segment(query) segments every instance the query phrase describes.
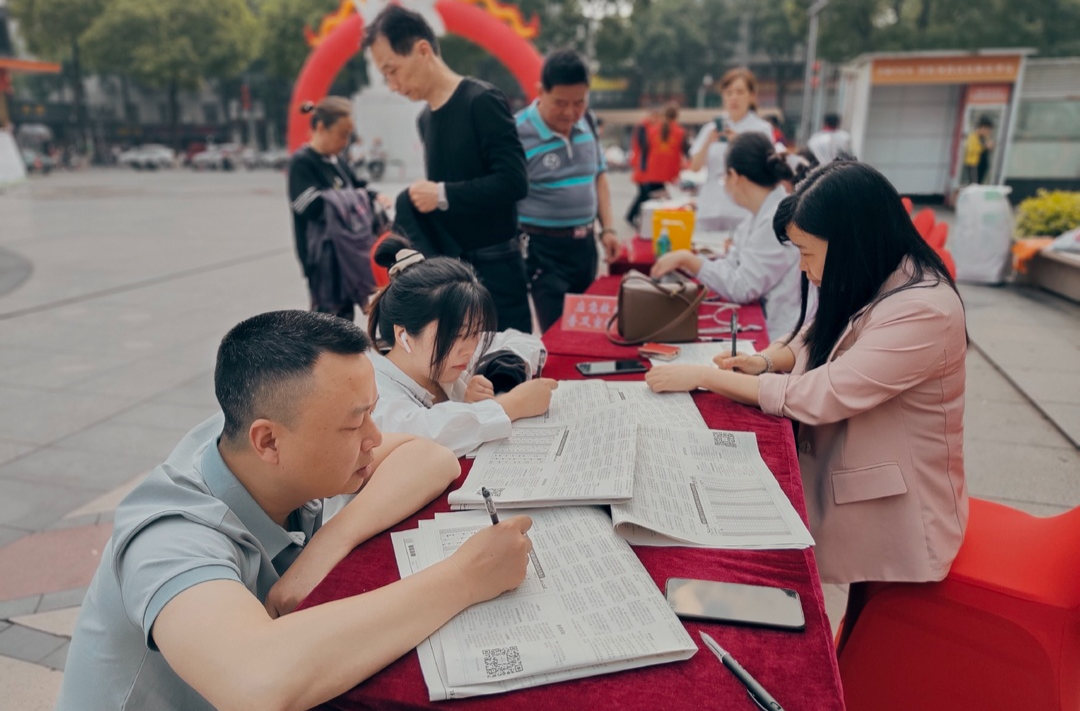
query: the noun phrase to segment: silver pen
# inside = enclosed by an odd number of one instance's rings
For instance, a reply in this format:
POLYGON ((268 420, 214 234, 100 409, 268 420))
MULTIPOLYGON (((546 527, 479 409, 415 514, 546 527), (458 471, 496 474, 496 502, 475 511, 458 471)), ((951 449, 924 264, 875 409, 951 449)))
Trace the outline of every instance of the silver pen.
POLYGON ((746 689, 751 698, 758 706, 766 711, 783 711, 782 707, 744 668, 710 636, 703 632, 699 633, 707 647, 713 652, 723 665, 729 669, 746 689))

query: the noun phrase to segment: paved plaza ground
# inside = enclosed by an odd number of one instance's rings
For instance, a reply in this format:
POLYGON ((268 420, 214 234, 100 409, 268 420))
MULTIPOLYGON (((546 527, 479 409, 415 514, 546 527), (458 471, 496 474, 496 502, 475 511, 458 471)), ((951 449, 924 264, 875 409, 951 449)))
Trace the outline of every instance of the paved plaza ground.
MULTIPOLYGON (((110 169, 40 177, 0 194, 0 700, 0 707, 30 711, 51 708, 62 675, 68 642, 80 602, 111 529, 112 511, 125 492, 162 458, 189 428, 216 410, 211 377, 217 344, 227 329, 243 318, 266 310, 307 307, 306 293, 294 255, 283 176, 277 172, 195 173, 180 171, 142 173, 110 169)), ((968 479, 972 495, 996 500, 1038 515, 1054 515, 1080 502, 1080 306, 1031 289, 964 286, 970 337, 965 441, 968 479)), ((633 190, 625 173, 612 178, 616 214, 624 212, 633 190)), ((843 599, 838 590, 829 589, 832 616, 843 599)))

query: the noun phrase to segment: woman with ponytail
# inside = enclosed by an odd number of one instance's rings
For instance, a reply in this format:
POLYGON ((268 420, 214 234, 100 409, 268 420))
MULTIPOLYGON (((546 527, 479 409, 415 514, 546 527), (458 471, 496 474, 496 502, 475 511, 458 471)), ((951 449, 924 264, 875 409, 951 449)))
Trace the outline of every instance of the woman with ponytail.
POLYGON ((535 377, 546 354, 538 338, 512 330, 494 333, 497 320, 493 299, 468 263, 448 257, 426 258, 401 237, 389 236, 376 250, 375 261, 388 269, 391 283, 375 296, 368 313, 369 333, 381 352, 371 354, 380 398, 373 417, 381 431, 415 434, 444 445, 461 457, 485 442, 509 437, 512 420, 546 413, 556 381, 535 377), (500 393, 503 386, 497 379, 473 372, 482 356, 496 352, 517 365, 524 381, 500 393))
POLYGON ((783 156, 777 154, 770 139, 754 131, 737 136, 730 144, 725 157, 727 168, 723 188, 733 202, 750 213, 735 231, 731 245, 723 257, 707 259, 688 250, 676 250, 660 257, 654 265, 651 274, 655 279, 677 269, 696 277, 710 289, 729 301, 740 304, 761 301, 766 317, 767 329, 775 338, 790 333, 799 317, 801 296, 798 249, 778 242, 772 229, 773 215, 787 193, 782 183, 793 178, 792 172, 783 156))
POLYGON ((852 583, 845 630, 851 629, 868 581, 924 582, 944 579, 960 547, 968 516, 963 449, 966 337, 963 303, 943 263, 916 231, 894 187, 872 166, 839 160, 814 171, 778 208, 773 222, 776 238, 797 248, 806 280, 820 287, 817 315, 807 329, 801 316, 794 336, 774 344, 756 356, 716 357, 719 368, 665 366, 652 369, 646 379, 655 391, 681 391, 701 387, 798 422, 796 440, 810 526, 823 583, 852 583))
POLYGON ((372 241, 386 220, 384 215, 372 209, 376 202, 385 209, 390 203, 383 197, 367 189, 367 182, 358 178, 340 156, 350 144, 354 130, 350 101, 344 97, 330 96, 317 103, 305 102, 299 110, 311 116, 311 140, 292 155, 288 170, 288 188, 297 254, 309 286, 312 310, 331 313, 350 320, 354 318, 354 303, 364 304, 370 292, 370 275, 358 271, 366 268, 366 260, 359 257, 368 239, 372 241), (327 200, 334 191, 360 212, 364 219, 363 235, 355 235, 359 241, 357 250, 333 250, 333 254, 316 254, 309 246, 310 233, 326 224, 327 200))

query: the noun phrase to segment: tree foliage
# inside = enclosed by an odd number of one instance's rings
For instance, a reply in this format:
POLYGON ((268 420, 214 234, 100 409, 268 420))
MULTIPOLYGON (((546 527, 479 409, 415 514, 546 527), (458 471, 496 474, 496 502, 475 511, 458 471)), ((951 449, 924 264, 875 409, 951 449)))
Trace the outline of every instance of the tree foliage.
POLYGON ((257 52, 257 29, 254 16, 244 0, 110 0, 105 10, 82 37, 88 62, 101 71, 127 74, 147 87, 162 88, 197 89, 202 79, 225 79, 237 76, 246 68, 257 52))

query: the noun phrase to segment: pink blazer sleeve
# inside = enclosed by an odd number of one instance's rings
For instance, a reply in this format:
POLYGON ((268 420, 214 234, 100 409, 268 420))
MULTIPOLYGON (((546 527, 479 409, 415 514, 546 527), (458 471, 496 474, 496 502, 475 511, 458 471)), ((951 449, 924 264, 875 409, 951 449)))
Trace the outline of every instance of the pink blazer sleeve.
POLYGON ((950 332, 957 324, 934 303, 909 293, 882 301, 866 314, 853 343, 847 350, 838 349, 834 359, 815 369, 801 374, 764 374, 760 376, 759 403, 764 412, 788 417, 811 426, 838 422, 867 411, 921 382, 944 363, 950 332))

